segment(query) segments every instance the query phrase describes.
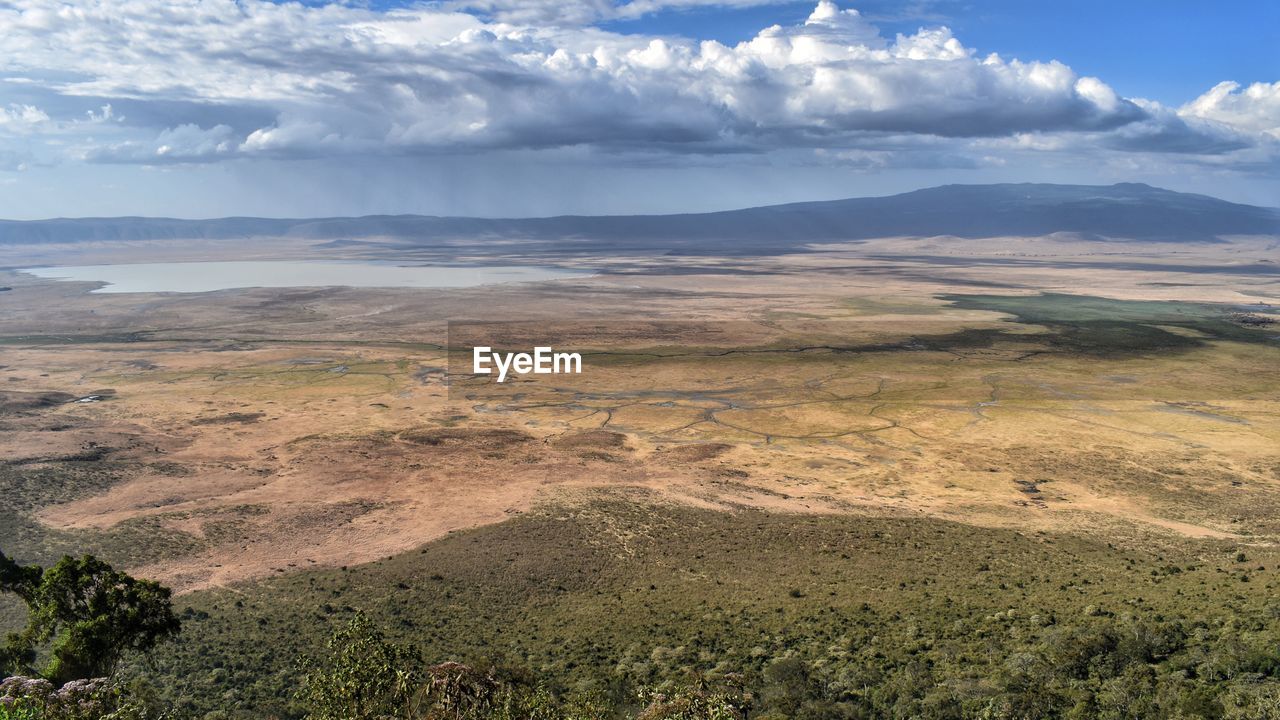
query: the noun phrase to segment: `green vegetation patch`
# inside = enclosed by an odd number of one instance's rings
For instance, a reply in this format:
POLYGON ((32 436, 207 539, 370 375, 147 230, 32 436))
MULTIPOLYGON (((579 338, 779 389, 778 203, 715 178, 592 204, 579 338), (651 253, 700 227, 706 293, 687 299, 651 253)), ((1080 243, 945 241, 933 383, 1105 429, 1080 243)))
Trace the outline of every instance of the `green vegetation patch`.
MULTIPOLYGON (((358 567, 299 573, 184 597, 184 634, 155 654, 153 670, 136 667, 176 706, 197 715, 220 709, 225 717, 297 716, 301 711, 292 698, 302 682, 296 659, 322 655, 325 640, 361 610, 394 641, 415 645, 425 661, 525 667, 554 688, 593 691, 620 698, 637 688, 674 687, 694 674, 712 678, 742 675, 763 709, 781 717, 977 717, 983 708, 996 707, 987 717, 1062 717, 1080 702, 1097 709, 1103 690, 1165 693, 1158 712, 1176 709, 1187 717, 1220 717, 1242 678, 1266 688, 1280 666, 1274 553, 1217 542, 1188 542, 1158 553, 1114 548, 1101 539, 1022 534, 930 519, 722 512, 656 504, 636 491, 617 491, 583 506, 550 507, 495 525, 447 536, 416 551, 358 567), (1020 702, 1044 703, 1033 715, 1001 710, 1020 702)), ((1168 717, 1151 710, 1125 717, 1168 717)))
POLYGON ((996 312, 1014 316, 1017 323, 1047 327, 1053 334, 1042 340, 1055 347, 1084 353, 1108 355, 1197 348, 1212 339, 1248 343, 1277 345, 1276 333, 1265 328, 1247 326, 1232 320, 1239 315, 1232 306, 1188 302, 1119 300, 1092 296, 1054 293, 1025 296, 947 294, 938 296, 956 308, 996 312))
POLYGON ((99 455, 110 452, 108 448, 94 448, 74 457, 30 461, 0 462, 0 518, 0 548, 20 562, 48 564, 63 556, 88 552, 121 566, 131 567, 195 552, 203 543, 192 535, 163 526, 163 516, 151 516, 131 519, 104 530, 54 530, 40 523, 34 516, 41 508, 99 494, 129 479, 144 468, 141 464, 97 459, 99 455))

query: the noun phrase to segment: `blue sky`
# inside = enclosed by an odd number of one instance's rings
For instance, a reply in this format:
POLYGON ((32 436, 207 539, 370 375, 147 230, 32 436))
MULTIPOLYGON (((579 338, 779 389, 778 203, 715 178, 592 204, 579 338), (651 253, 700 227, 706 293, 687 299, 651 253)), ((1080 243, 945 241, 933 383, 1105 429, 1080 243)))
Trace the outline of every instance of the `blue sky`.
POLYGON ((9 0, 0 4, 0 218, 137 214, 205 217, 232 214, 287 216, 413 212, 491 215, 686 211, 891 192, 950 182, 1142 182, 1280 206, 1280 3, 1268 2, 942 0, 776 3, 760 0, 444 0, 430 3, 271 3, 264 0, 9 0))

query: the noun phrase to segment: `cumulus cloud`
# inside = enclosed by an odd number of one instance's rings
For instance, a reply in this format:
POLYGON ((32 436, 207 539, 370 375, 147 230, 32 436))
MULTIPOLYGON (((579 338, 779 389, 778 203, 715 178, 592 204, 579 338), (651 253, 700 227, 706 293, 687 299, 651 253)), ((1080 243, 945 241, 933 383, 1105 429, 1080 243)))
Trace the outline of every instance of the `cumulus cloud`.
POLYGON ((1280 82, 1270 83, 1256 83, 1242 89, 1238 83, 1227 81, 1218 84, 1207 92, 1179 109, 1178 113, 1181 117, 1213 121, 1246 131, 1268 135, 1280 141, 1280 82))
POLYGON ((1100 138, 1099 142, 1106 147, 1134 152, 1167 153, 1195 155, 1223 155, 1254 147, 1257 141, 1254 136, 1228 125, 1181 117, 1174 112, 1153 103, 1144 103, 1150 114, 1140 122, 1124 127, 1107 137, 1100 138))
MULTIPOLYGON (((0 6, 0 65, 58 99, 89 98, 112 103, 86 119, 61 121, 29 105, 0 105, 0 133, 80 132, 72 146, 78 158, 94 162, 158 164, 211 162, 235 158, 440 153, 579 147, 599 152, 734 153, 823 148, 834 161, 873 167, 898 163, 923 168, 923 160, 910 158, 912 138, 953 167, 992 163, 991 148, 1017 149, 1026 137, 1069 146, 1057 137, 1078 137, 1121 151, 1225 154, 1275 134, 1277 84, 1241 88, 1225 83, 1177 111, 1119 96, 1102 79, 1080 76, 1061 62, 979 57, 943 26, 889 38, 857 11, 822 0, 802 25, 769 27, 740 44, 615 34, 584 25, 554 24, 540 13, 557 4, 526 0, 497 0, 378 11, 341 3, 316 7, 251 0, 93 0, 52 6, 44 0, 11 0, 0 6), (953 146, 939 151, 932 142, 950 138, 953 146), (131 107, 122 118, 111 107, 131 107), (893 141, 898 148, 868 146, 893 141)), ((702 0, 636 0, 623 4, 584 0, 569 5, 586 22, 702 0)))
POLYGON ((0 133, 21 134, 30 133, 49 123, 50 119, 46 113, 35 106, 12 104, 8 108, 0 107, 0 133))
POLYGON ((103 146, 92 147, 85 151, 84 158, 91 161, 154 164, 208 162, 229 156, 238 150, 240 144, 229 125, 219 125, 206 129, 193 124, 186 124, 161 131, 153 141, 130 140, 103 146))
POLYGON ((1276 153, 1276 141, 1280 141, 1280 83, 1256 83, 1244 89, 1236 82, 1222 82, 1194 100, 1176 109, 1164 107, 1157 103, 1143 100, 1134 101, 1144 112, 1145 118, 1120 129, 1104 142, 1111 147, 1133 151, 1221 156, 1245 153, 1255 158, 1276 153))

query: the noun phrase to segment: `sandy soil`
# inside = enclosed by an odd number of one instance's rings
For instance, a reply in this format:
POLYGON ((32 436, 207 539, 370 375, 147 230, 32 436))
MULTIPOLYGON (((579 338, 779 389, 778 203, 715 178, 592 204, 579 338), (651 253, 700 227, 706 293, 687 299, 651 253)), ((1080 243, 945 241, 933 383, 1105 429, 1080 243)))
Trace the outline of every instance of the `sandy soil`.
MULTIPOLYGON (((92 285, 49 281, 0 270, 0 347, 0 460, 24 467, 55 466, 89 447, 128 472, 109 490, 38 509, 34 517, 51 529, 103 531, 143 516, 195 539, 195 551, 134 569, 188 590, 319 565, 350 565, 405 551, 452 531, 500 520, 552 498, 618 485, 646 487, 676 500, 708 507, 754 506, 786 511, 925 514, 993 526, 1103 533, 1121 524, 1140 537, 1228 538, 1271 544, 1280 529, 1280 379, 1275 376, 1280 347, 1218 343, 1174 353, 1106 358, 1053 354, 1031 356, 1014 343, 945 351, 914 347, 913 338, 1011 326, 1005 315, 947 307, 938 293, 1074 292, 1121 299, 1280 304, 1280 276, 1255 270, 1270 259, 1267 241, 1169 248, 1045 239, 1022 242, 894 239, 777 258, 617 258, 596 278, 461 290, 250 289, 201 294, 90 295, 92 285), (526 320, 592 350, 584 376, 500 387, 448 374, 447 320, 526 320), (832 345, 882 348, 855 353, 829 351, 832 345), (715 349, 754 348, 765 352, 718 354, 715 349)), ((63 263, 208 257, 208 247, 175 244, 143 247, 91 246, 57 256, 63 263)), ((53 258, 7 247, 0 262, 17 265, 53 258)), ((255 257, 291 257, 305 248, 256 244, 255 257)))

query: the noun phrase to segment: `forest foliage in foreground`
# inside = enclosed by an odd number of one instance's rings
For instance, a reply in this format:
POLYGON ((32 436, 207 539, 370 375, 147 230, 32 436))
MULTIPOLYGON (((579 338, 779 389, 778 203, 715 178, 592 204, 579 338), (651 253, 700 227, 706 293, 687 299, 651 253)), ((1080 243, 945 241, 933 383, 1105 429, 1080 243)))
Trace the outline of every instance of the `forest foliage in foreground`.
MULTIPOLYGON (((415 552, 364 566, 293 574, 232 589, 182 597, 182 633, 151 648, 134 648, 98 692, 109 694, 92 716, 5 705, 0 718, 365 718, 585 719, 590 718, 1218 718, 1234 720, 1280 718, 1280 600, 1275 599, 1275 559, 1264 550, 1214 540, 1139 550, 1089 538, 1034 536, 924 519, 783 516, 756 512, 726 513, 618 502, 542 512, 446 538, 415 552)), ((59 692, 54 683, 9 679, 4 692, 59 692)), ((27 673, 50 667, 28 661, 27 673)), ((50 637, 36 654, 48 658, 50 637)))

